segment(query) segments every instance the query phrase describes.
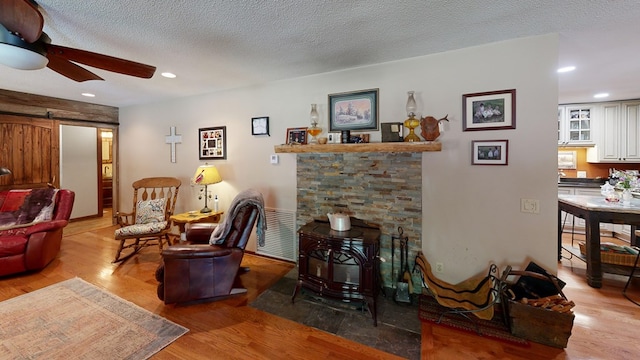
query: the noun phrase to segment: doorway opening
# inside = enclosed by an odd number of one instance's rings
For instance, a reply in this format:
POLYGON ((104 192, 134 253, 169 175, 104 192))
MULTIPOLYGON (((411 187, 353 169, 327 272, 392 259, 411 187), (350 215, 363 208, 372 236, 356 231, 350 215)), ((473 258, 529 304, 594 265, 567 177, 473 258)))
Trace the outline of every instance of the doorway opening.
POLYGON ((113 205, 113 176, 114 172, 113 149, 113 131, 110 129, 100 129, 99 134, 99 138, 101 157, 101 176, 100 174, 102 214, 111 213, 113 205))

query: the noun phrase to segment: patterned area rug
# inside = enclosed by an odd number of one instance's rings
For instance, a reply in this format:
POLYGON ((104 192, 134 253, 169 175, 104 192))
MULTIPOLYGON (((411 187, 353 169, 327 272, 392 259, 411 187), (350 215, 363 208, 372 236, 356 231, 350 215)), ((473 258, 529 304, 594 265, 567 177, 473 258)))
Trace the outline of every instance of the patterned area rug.
POLYGON ((526 340, 512 335, 508 327, 504 322, 501 308, 497 304, 493 319, 489 320, 484 320, 477 318, 473 315, 470 315, 473 320, 468 319, 460 314, 449 313, 441 318, 441 313, 451 310, 440 305, 433 297, 429 296, 421 295, 419 303, 419 317, 421 321, 429 321, 439 325, 445 326, 502 341, 522 346, 528 346, 531 344, 526 340))
POLYGON ((78 278, 74 278, 4 301, 0 303, 0 318, 2 322, 0 329, 0 359, 147 359, 190 330, 185 328, 122 299, 78 278))

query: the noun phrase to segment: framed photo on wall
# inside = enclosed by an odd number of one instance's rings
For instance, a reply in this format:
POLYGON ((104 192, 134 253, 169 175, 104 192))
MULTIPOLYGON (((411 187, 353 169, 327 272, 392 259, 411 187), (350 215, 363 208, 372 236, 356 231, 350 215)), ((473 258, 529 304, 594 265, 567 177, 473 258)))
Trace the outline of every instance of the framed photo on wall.
POLYGON ((269 117, 255 117, 251 119, 251 123, 252 135, 270 135, 269 132, 269 117))
POLYGON ((515 129, 516 113, 516 89, 504 90, 480 93, 463 94, 463 131, 488 130, 515 129))
POLYGON ((199 160, 207 160, 226 159, 226 126, 221 126, 221 127, 199 128, 199 160))
POLYGON ((354 131, 365 130, 378 130, 378 93, 379 89, 372 89, 350 92, 331 94, 328 95, 329 113, 329 132, 346 130, 354 131))
POLYGON ((298 128, 289 128, 287 129, 286 140, 286 144, 306 144, 307 142, 307 127, 302 127, 298 128))
POLYGON ((508 165, 508 140, 478 140, 476 141, 472 141, 472 165, 508 165))

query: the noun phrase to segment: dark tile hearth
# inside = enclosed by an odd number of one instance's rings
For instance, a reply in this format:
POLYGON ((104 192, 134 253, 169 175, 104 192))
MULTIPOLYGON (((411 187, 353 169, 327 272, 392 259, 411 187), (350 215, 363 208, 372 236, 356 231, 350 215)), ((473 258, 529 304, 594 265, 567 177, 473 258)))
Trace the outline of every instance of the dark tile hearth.
POLYGON ((256 299, 250 306, 293 321, 328 332, 347 339, 390 353, 409 359, 420 359, 421 325, 418 315, 418 300, 414 301, 410 304, 398 304, 393 301, 391 293, 386 297, 382 292, 378 299, 378 326, 374 328, 372 318, 365 305, 358 303, 345 303, 318 297, 313 294, 302 289, 296 298, 295 303, 291 304, 291 298, 297 278, 297 269, 295 268, 256 299))

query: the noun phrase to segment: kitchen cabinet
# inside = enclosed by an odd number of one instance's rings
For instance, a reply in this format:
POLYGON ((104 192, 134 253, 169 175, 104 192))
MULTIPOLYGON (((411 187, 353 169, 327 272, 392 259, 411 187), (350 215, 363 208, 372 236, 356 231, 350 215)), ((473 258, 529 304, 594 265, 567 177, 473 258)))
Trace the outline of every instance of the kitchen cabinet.
POLYGON ((621 238, 626 239, 626 240, 630 239, 631 233, 630 228, 631 230, 631 225, 617 224, 613 224, 613 231, 615 236, 621 238))
POLYGON ((640 102, 635 101, 631 102, 626 102, 606 103, 601 105, 598 136, 595 147, 587 150, 587 162, 594 162, 619 163, 640 163, 640 102))
MULTIPOLYGON (((563 222, 565 231, 563 232, 573 232, 574 230, 573 221, 573 215, 563 212, 561 218, 563 222)), ((563 194, 568 195, 574 195, 574 190, 573 188, 565 187, 559 187, 558 189, 558 193, 559 195, 563 194)))
POLYGON ((593 145, 593 116, 594 106, 588 105, 579 106, 577 105, 563 105, 558 107, 558 145, 593 145))

